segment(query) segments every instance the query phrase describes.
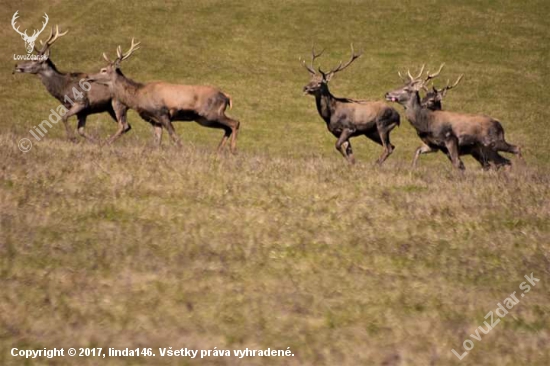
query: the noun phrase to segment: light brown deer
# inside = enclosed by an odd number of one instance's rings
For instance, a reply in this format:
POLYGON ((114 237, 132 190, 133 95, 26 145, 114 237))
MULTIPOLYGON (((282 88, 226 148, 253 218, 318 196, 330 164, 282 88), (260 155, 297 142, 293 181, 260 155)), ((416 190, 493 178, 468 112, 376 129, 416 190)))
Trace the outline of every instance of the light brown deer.
MULTIPOLYGON (((438 76, 442 69, 442 64, 438 71, 433 74, 427 73, 426 79, 422 78, 424 66, 415 78, 408 71, 408 80, 403 87, 386 93, 386 99, 400 104, 404 106, 407 118, 413 126, 429 151, 422 151, 421 153, 436 151, 442 151, 446 154, 457 169, 464 170, 464 165, 459 155, 471 154, 481 156, 486 155, 490 159, 496 159, 495 152, 501 151, 513 153, 521 158, 521 151, 519 147, 506 142, 504 136, 504 130, 500 122, 488 116, 450 112, 439 110, 434 111, 422 106, 419 92, 430 80, 438 76)), ((499 165, 507 165, 503 158, 499 165)))
POLYGON ((303 60, 302 64, 311 75, 311 80, 303 89, 305 93, 315 96, 318 113, 326 123, 328 129, 337 139, 335 147, 351 164, 355 163, 351 145, 349 138, 362 135, 383 146, 384 150, 377 162, 381 165, 393 151, 395 147, 390 142, 390 131, 400 124, 400 116, 395 109, 380 101, 355 100, 351 99, 334 97, 329 91, 328 84, 334 75, 351 65, 362 54, 356 54, 352 48, 352 54, 350 60, 345 64, 340 64, 328 72, 323 72, 319 66, 317 74, 313 66, 314 62, 322 53, 316 54, 313 48, 311 65, 307 65, 303 60))
POLYGON ((113 97, 124 105, 137 111, 142 118, 153 125, 155 129, 156 143, 160 145, 162 134, 162 128, 167 129, 170 136, 176 145, 182 145, 175 131, 171 121, 195 121, 201 125, 207 127, 223 129, 224 135, 218 147, 218 151, 222 150, 229 138, 231 138, 230 149, 233 154, 236 149, 236 140, 240 122, 225 115, 226 108, 233 106, 230 96, 213 87, 200 85, 188 85, 172 84, 164 82, 152 82, 145 84, 136 82, 126 77, 120 69, 121 62, 127 59, 138 49, 139 44, 132 39, 131 48, 123 54, 120 45, 117 49, 117 58, 112 62, 104 52, 103 56, 108 63, 107 67, 103 68, 96 74, 90 76, 87 80, 109 86, 113 97))
MULTIPOLYGON (((487 170, 491 168, 491 164, 496 167, 511 164, 510 160, 506 159, 496 151, 487 148, 477 149, 467 149, 459 148, 459 155, 471 154, 474 159, 479 162, 484 170, 487 170)), ((431 110, 442 110, 442 102, 448 91, 452 89, 458 85, 464 76, 460 75, 454 84, 450 85, 450 80, 447 80, 446 86, 440 89, 436 88, 434 84, 430 90, 425 85, 426 94, 421 101, 421 105, 431 110)), ((417 164, 417 161, 421 154, 426 154, 435 152, 442 149, 436 149, 425 144, 416 149, 412 165, 415 168, 417 164)))

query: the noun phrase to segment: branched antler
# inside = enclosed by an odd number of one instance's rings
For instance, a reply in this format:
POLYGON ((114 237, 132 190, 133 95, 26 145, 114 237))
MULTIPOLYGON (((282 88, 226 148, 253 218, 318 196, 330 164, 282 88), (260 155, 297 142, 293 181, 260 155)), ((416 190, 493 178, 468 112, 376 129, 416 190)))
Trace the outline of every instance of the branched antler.
POLYGON ((318 74, 317 73, 314 68, 314 61, 323 54, 324 50, 324 48, 320 53, 316 54, 315 52, 315 48, 313 46, 312 48, 312 53, 311 64, 309 65, 307 65, 305 60, 303 60, 300 58, 302 65, 307 69, 310 74, 314 75, 318 74))
POLYGON ((57 24, 55 27, 55 32, 53 26, 51 29, 50 34, 46 41, 42 42, 40 39, 40 43, 43 47, 39 50, 35 48, 35 49, 39 54, 43 54, 49 47, 55 43, 57 39, 61 37, 66 35, 68 32, 68 30, 62 33, 59 32, 59 27, 57 24))
POLYGON ((443 94, 447 92, 446 91, 450 90, 458 85, 462 79, 464 75, 463 74, 459 76, 456 81, 453 85, 449 85, 450 81, 451 80, 447 80, 447 84, 444 88, 440 89, 437 89, 434 87, 437 93, 443 94))
POLYGON ((130 57, 133 53, 134 52, 139 49, 140 42, 135 43, 135 38, 132 38, 130 48, 124 53, 122 53, 122 49, 120 45, 118 46, 116 50, 117 54, 117 58, 113 61, 107 56, 105 52, 103 52, 103 56, 106 61, 110 64, 113 65, 117 64, 117 65, 122 61, 130 57))
MULTIPOLYGON (((426 74, 427 75, 425 80, 424 80, 422 84, 425 85, 431 80, 435 78, 439 75, 443 68, 445 64, 446 63, 442 63, 440 66, 438 71, 432 74, 428 73, 430 72, 428 70, 426 74)), ((418 78, 421 76, 419 75, 417 78, 418 78)))
POLYGON ((326 73, 322 71, 319 66, 319 71, 325 78, 329 79, 336 73, 342 71, 352 64, 356 59, 362 56, 363 52, 359 53, 360 54, 355 53, 354 48, 352 43, 351 46, 351 56, 349 61, 344 64, 342 64, 342 60, 337 67, 332 69, 328 72, 326 73))
POLYGON ((117 46, 117 58, 115 62, 120 62, 130 57, 133 53, 134 52, 139 49, 140 42, 135 43, 135 39, 133 37, 131 41, 131 46, 127 52, 123 53, 122 52, 121 46, 117 46))

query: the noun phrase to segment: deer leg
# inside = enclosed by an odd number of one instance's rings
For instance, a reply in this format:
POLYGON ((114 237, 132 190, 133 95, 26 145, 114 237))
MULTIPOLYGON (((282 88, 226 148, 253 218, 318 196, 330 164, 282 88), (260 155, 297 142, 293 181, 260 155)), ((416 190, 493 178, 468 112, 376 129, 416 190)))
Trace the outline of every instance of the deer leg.
POLYGON ((70 141, 76 143, 77 141, 77 140, 72 129, 71 128, 68 122, 68 118, 65 118, 63 115, 62 120, 66 131, 67 139, 70 141))
POLYGON ((449 136, 445 142, 445 145, 448 151, 448 156, 449 156, 454 167, 460 170, 464 170, 465 168, 464 164, 463 163, 460 158, 458 150, 458 142, 455 136, 449 136))
POLYGON ((413 159, 412 166, 414 168, 416 168, 417 164, 417 161, 420 155, 423 154, 433 153, 438 151, 438 149, 433 148, 426 144, 423 144, 423 145, 417 148, 413 159))
POLYGON ((85 132, 86 119, 87 115, 83 114, 77 114, 78 121, 78 125, 77 129, 79 135, 87 139, 90 142, 95 143, 99 142, 96 139, 89 135, 85 132))
MULTIPOLYGON (((68 119, 72 116, 77 114, 87 107, 86 106, 82 104, 74 103, 71 107, 62 117, 62 120, 65 126, 67 134, 69 140, 73 142, 77 142, 73 132, 70 128, 70 127, 68 123, 68 119)), ((85 121, 84 124, 85 126, 85 121)))
POLYGON ((347 155, 347 157, 348 161, 352 164, 355 164, 355 159, 353 153, 351 144, 349 140, 346 140, 342 145, 342 149, 344 149, 347 155))
POLYGON ((500 140, 495 143, 493 147, 498 153, 498 151, 502 151, 512 153, 516 155, 519 159, 522 159, 521 148, 521 147, 514 145, 510 144, 503 140, 500 140))
POLYGON ((490 166, 489 160, 487 154, 484 153, 483 149, 474 149, 471 153, 472 157, 477 161, 479 162, 482 167, 482 169, 486 171, 490 169, 491 165, 490 166))
POLYGON ((160 147, 161 146, 161 142, 163 130, 162 125, 154 122, 151 122, 152 126, 153 126, 154 136, 154 142, 156 147, 160 147))
POLYGON ((154 143, 156 147, 160 147, 161 143, 162 135, 162 124, 161 124, 154 119, 148 115, 143 113, 140 113, 140 117, 144 120, 149 123, 153 126, 154 138, 154 143))
POLYGON ((341 132, 341 133, 335 145, 335 147, 346 159, 349 163, 354 164, 355 162, 353 155, 348 155, 348 147, 351 151, 351 144, 349 143, 349 139, 355 131, 354 129, 346 128, 341 132))
POLYGON ((224 127, 224 134, 218 146, 217 151, 219 153, 221 153, 227 142, 232 133, 232 130, 229 128, 225 126, 224 127))
POLYGON ((378 134, 379 133, 382 144, 384 150, 382 154, 377 161, 378 165, 381 165, 393 151, 395 148, 395 146, 391 144, 389 135, 391 130, 398 125, 394 123, 388 126, 384 126, 377 123, 378 134))
POLYGON ((490 168, 490 163, 493 163, 496 169, 498 169, 504 166, 510 166, 511 164, 510 160, 502 156, 497 151, 487 148, 483 148, 485 149, 481 149, 481 153, 487 162, 487 164, 490 168))
POLYGON ((182 146, 180 138, 178 137, 170 119, 167 115, 163 115, 159 117, 159 120, 163 127, 168 131, 169 135, 174 143, 179 147, 181 147, 182 146))
POLYGON ((230 150, 232 154, 236 154, 236 141, 238 132, 240 125, 239 121, 228 117, 224 115, 218 118, 216 122, 224 126, 225 133, 220 144, 218 148, 218 153, 224 147, 227 140, 230 136, 231 141, 230 142, 230 150), (225 128, 230 128, 228 129, 225 128))
POLYGON ((126 119, 127 107, 123 105, 117 101, 113 99, 112 102, 112 109, 107 110, 111 116, 118 124, 118 129, 115 134, 107 139, 107 144, 111 144, 121 136, 130 130, 131 126, 127 123, 126 119))

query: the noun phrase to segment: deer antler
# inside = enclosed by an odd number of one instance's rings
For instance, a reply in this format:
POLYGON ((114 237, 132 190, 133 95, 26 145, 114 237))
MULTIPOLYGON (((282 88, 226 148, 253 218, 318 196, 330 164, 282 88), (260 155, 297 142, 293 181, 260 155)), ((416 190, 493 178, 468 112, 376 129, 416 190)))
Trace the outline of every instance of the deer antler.
POLYGON ((424 70, 425 66, 425 64, 423 64, 419 73, 416 77, 413 77, 411 74, 409 69, 407 70, 407 74, 409 78, 409 81, 412 82, 418 80, 421 76, 424 70))
POLYGON ((450 81, 451 80, 447 80, 447 85, 443 88, 439 90, 437 89, 435 90, 439 93, 442 93, 452 89, 453 88, 457 86, 462 79, 464 75, 462 73, 462 76, 461 74, 453 85, 449 85, 450 81))
POLYGON ((303 60, 300 58, 302 65, 307 69, 310 74, 314 75, 318 74, 317 73, 314 68, 314 61, 324 53, 324 48, 320 53, 316 54, 315 52, 315 48, 313 47, 312 47, 312 52, 311 65, 307 65, 305 60, 303 60))
POLYGON ((120 62, 130 57, 133 53, 135 51, 139 49, 140 42, 136 43, 134 38, 132 38, 131 43, 131 45, 128 51, 123 54, 122 51, 121 46, 117 46, 117 60, 114 62, 120 62))
POLYGON ((54 31, 54 27, 51 28, 50 34, 46 41, 44 42, 43 43, 41 39, 40 42, 43 47, 39 50, 35 49, 39 54, 43 54, 52 44, 56 42, 57 39, 61 37, 66 35, 68 32, 68 30, 62 33, 59 32, 59 27, 57 24, 55 27, 55 34, 54 31))
POLYGON ((348 67, 349 66, 358 58, 362 56, 363 52, 356 54, 354 50, 353 44, 351 44, 351 53, 352 53, 349 61, 342 65, 342 61, 336 68, 334 68, 327 73, 322 72, 320 68, 319 69, 320 72, 328 78, 332 77, 335 73, 342 71, 348 67))
MULTIPOLYGON (((423 86, 425 85, 431 80, 438 76, 442 70, 445 64, 446 63, 442 63, 440 66, 438 71, 433 74, 430 74, 428 70, 426 73, 426 78, 423 82, 422 84, 423 86)), ((420 78, 420 75, 419 76, 420 78)))

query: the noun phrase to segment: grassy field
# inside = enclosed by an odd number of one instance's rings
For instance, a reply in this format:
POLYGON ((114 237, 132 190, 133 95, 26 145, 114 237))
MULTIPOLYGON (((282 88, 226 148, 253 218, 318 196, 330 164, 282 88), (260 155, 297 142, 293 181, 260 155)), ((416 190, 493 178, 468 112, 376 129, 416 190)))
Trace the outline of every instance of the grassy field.
MULTIPOLYGON (((0 45, 5 55, 1 58, 0 179, 0 365, 142 365, 550 365, 550 152, 549 111, 544 105, 550 78, 550 3, 546 1, 430 1, 426 3, 358 1, 200 1, 125 4, 119 1, 25 1, 14 3, 0 0, 0 45), (120 43, 124 49, 134 35, 143 45, 123 66, 124 73, 139 81, 159 80, 216 85, 233 96, 234 108, 228 113, 241 121, 238 156, 213 153, 222 133, 189 123, 174 123, 185 147, 176 149, 165 134, 162 150, 153 148, 151 127, 132 111, 128 116, 133 129, 114 146, 68 143, 61 123, 25 154, 16 145, 59 104, 33 75, 11 75, 14 54, 25 53, 22 40, 8 22, 18 9, 22 28, 38 25, 43 12, 70 33, 52 47, 52 59, 61 71, 95 71, 104 65, 100 53, 113 54, 120 43), (523 146, 526 163, 516 163, 509 171, 483 172, 471 158, 465 157, 466 173, 455 172, 442 153, 422 156, 419 169, 409 168, 419 138, 406 120, 391 134, 396 151, 381 168, 373 164, 382 149, 366 139, 353 140, 358 164, 350 168, 334 148, 334 141, 316 111, 313 98, 301 95, 309 78, 297 57, 308 57, 312 45, 327 49, 320 62, 325 69, 348 57, 350 41, 365 54, 330 83, 336 96, 377 99, 400 84, 396 71, 447 63, 441 82, 465 73, 465 80, 445 99, 444 109, 488 114, 502 121, 509 142, 523 146), (10 356, 11 348, 28 349, 82 347, 153 348, 156 358, 104 358, 82 357, 27 360, 10 356), (463 342, 485 321, 484 316, 520 287, 530 273, 541 280, 520 301, 460 362, 450 350, 464 353, 463 342), (202 349, 291 349, 294 357, 254 357, 160 358, 158 347, 202 349)), ((104 139, 117 128, 107 115, 90 116, 87 130, 104 139)))

